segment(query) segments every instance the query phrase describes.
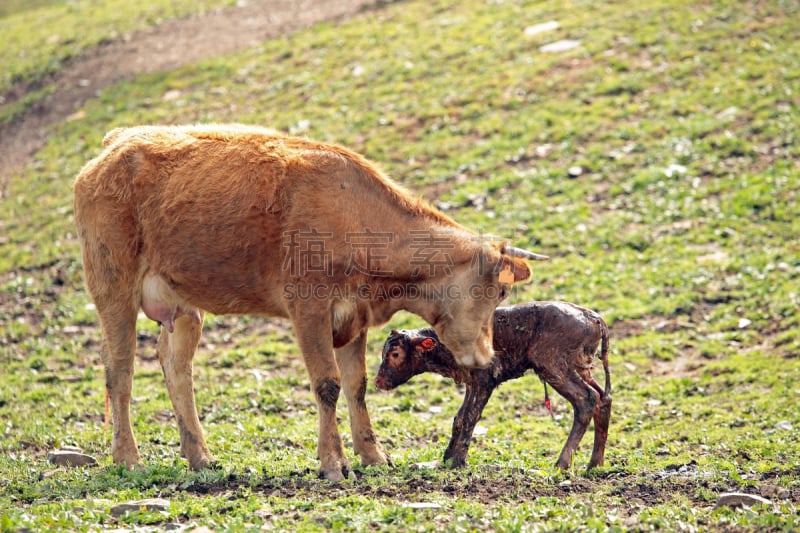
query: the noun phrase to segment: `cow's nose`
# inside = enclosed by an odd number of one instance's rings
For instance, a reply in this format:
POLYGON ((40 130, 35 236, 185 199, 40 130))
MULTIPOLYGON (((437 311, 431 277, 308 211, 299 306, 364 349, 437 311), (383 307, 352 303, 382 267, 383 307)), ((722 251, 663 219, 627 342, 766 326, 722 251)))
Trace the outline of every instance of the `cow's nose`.
POLYGON ((387 390, 387 384, 384 376, 377 376, 375 380, 376 387, 381 390, 387 390))

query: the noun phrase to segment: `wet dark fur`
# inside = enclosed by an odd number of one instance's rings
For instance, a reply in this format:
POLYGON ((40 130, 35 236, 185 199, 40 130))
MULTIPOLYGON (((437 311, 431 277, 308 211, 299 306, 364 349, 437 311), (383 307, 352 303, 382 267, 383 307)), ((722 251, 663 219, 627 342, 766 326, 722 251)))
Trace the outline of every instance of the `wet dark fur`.
POLYGON ((550 385, 573 405, 574 419, 570 434, 556 464, 564 470, 570 467, 573 455, 591 420, 595 420, 595 441, 589 468, 603 464, 611 409, 611 387, 608 366, 608 329, 602 317, 593 311, 576 305, 562 302, 530 302, 514 306, 499 308, 494 313, 494 346, 496 356, 491 365, 484 369, 467 370, 457 365, 453 356, 439 341, 433 329, 393 331, 384 345, 381 365, 376 382, 380 388, 391 389, 423 372, 432 371, 466 385, 464 401, 454 421, 452 437, 445 453, 445 462, 452 461, 452 466, 465 466, 472 433, 493 391, 503 382, 522 376, 530 368, 546 383, 550 385), (605 385, 602 389, 590 373, 598 346, 605 375, 605 385), (426 349, 420 344, 425 337, 436 341, 434 348, 426 349))

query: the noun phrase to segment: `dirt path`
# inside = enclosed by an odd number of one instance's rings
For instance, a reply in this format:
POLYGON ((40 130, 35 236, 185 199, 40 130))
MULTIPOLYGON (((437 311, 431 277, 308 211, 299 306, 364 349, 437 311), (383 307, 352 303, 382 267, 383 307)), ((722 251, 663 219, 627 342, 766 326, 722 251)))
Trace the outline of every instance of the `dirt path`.
MULTIPOLYGON (((61 72, 45 82, 54 84, 55 91, 12 123, 0 127, 0 200, 4 197, 5 185, 10 174, 21 167, 44 145, 49 127, 66 119, 87 101, 109 85, 147 73, 170 70, 214 56, 230 53, 256 44, 268 38, 298 30, 324 20, 337 20, 351 16, 366 7, 376 4, 379 0, 252 0, 239 6, 224 9, 206 15, 170 21, 158 26, 122 37, 89 51, 69 64, 61 72)), ((32 88, 20 86, 3 95, 5 104, 14 103, 32 88)))

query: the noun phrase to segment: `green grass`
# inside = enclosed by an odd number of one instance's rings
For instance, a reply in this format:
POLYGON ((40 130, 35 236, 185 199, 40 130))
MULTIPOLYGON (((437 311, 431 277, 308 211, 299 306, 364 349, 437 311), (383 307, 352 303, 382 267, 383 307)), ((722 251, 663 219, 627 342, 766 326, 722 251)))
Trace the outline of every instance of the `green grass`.
MULTIPOLYGON (((0 5, 0 50, 4 51, 0 57, 0 95, 4 94, 16 83, 35 85, 48 75, 57 72, 69 60, 84 53, 87 49, 130 32, 148 27, 166 20, 205 12, 211 9, 232 4, 232 0, 150 0, 140 3, 133 3, 120 0, 106 0, 102 2, 83 2, 38 0, 22 2, 13 0, 0 5)), ((0 120, 8 120, 12 116, 2 113, 0 120)))
MULTIPOLYGON (((57 126, 30 166, 9 181, 0 211, 0 530, 65 530, 193 524, 220 530, 360 530, 534 531, 721 530, 790 531, 800 528, 800 386, 800 221, 799 121, 800 53, 795 45, 800 18, 795 2, 658 2, 405 2, 383 6, 342 24, 323 24, 234 55, 111 87, 84 107, 85 117, 57 126), (142 319, 132 414, 146 467, 131 473, 112 466, 103 421, 103 380, 98 329, 83 283, 71 214, 71 181, 84 162, 98 153, 104 132, 121 124, 211 122, 252 122, 348 145, 380 163, 394 178, 446 208, 458 222, 553 256, 551 262, 534 264, 534 282, 515 287, 511 301, 564 298, 599 310, 611 325, 614 404, 606 467, 586 476, 592 433, 586 436, 570 473, 552 468, 569 428, 571 409, 555 397, 556 421, 545 414, 539 380, 531 376, 503 385, 487 407, 466 471, 414 469, 412 465, 441 458, 462 393, 451 382, 422 375, 389 395, 369 390, 367 401, 381 440, 391 452, 396 467, 358 469, 358 477, 336 486, 316 479, 316 408, 292 334, 261 319, 211 318, 194 365, 198 403, 211 449, 221 461, 221 471, 190 473, 178 453, 178 436, 153 348, 156 326, 142 319), (714 509, 717 494, 731 489, 757 493, 772 484, 789 492, 768 506, 740 510, 714 509), (46 451, 72 443, 99 457, 101 468, 68 470, 47 465, 46 451), (111 504, 155 495, 171 499, 171 510, 111 517, 111 504), (561 54, 541 54, 539 46, 561 38, 580 39, 581 47, 561 54), (559 30, 526 37, 525 26, 558 19, 559 30), (439 509, 409 509, 414 502, 438 503, 439 509), (584 168, 580 177, 568 177, 572 165, 584 168)), ((370 378, 388 328, 422 325, 416 317, 399 313, 390 325, 369 335, 370 378)), ((132 19, 154 21, 149 2, 132 19)), ((340 406, 341 430, 349 432, 344 405, 340 406)))

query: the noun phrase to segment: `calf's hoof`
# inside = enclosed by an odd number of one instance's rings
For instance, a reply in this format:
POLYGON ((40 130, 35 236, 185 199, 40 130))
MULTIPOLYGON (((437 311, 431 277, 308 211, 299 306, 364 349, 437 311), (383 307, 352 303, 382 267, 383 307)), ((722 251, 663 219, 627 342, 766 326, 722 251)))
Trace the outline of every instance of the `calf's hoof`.
POLYGON ((443 463, 443 464, 449 468, 454 469, 466 467, 466 457, 445 457, 443 463))
POLYGON ((592 459, 589 463, 587 467, 587 471, 594 469, 592 468, 600 467, 604 466, 604 460, 605 459, 602 458, 598 459, 592 459))
POLYGON ((556 467, 563 471, 568 471, 571 467, 571 460, 569 460, 559 459, 556 463, 556 467))

